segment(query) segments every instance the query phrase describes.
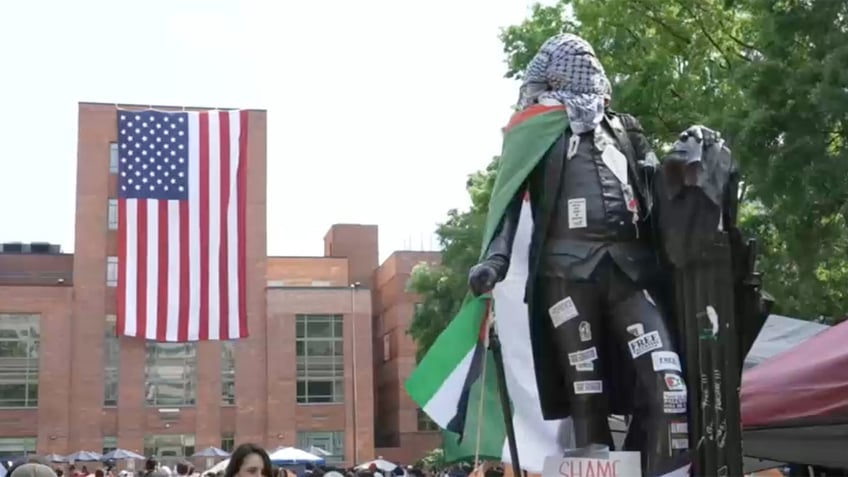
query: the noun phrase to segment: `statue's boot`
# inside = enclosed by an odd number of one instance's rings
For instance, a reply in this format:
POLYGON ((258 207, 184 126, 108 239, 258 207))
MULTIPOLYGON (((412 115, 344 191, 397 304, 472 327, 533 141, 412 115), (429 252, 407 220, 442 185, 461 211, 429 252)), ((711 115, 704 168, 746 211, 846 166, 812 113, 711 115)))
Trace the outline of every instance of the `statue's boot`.
POLYGON ((692 461, 691 454, 687 452, 653 462, 648 463, 648 469, 645 473, 645 477, 689 477, 691 474, 692 461), (653 468, 650 467, 653 463, 653 468))
POLYGON ((691 474, 691 454, 687 451, 675 455, 671 457, 655 458, 656 456, 649 455, 647 461, 647 465, 644 473, 644 477, 689 477, 691 474))
POLYGON ((610 429, 607 415, 598 413, 586 416, 572 416, 572 421, 574 430, 575 442, 577 448, 589 448, 594 445, 606 446, 607 450, 613 447, 613 441, 610 429))

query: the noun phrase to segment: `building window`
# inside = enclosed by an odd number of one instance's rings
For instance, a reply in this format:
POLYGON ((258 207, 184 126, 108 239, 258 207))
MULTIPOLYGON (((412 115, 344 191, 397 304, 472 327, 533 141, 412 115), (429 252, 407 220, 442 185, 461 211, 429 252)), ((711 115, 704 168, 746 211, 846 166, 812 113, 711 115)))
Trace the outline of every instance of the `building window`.
POLYGON ((118 203, 117 199, 108 199, 107 204, 107 226, 108 230, 117 230, 118 226, 118 203))
POLYGON ((234 434, 230 433, 226 433, 222 435, 220 449, 221 449, 231 454, 235 446, 235 438, 234 434))
POLYGON ((119 381, 120 343, 117 334, 116 315, 107 315, 105 324, 104 341, 104 398, 103 405, 108 407, 117 406, 119 381))
POLYGON ((34 408, 38 406, 39 333, 39 316, 27 314, 0 314, 0 407, 13 408, 34 408))
POLYGON ((104 455, 117 449, 117 438, 113 436, 103 436, 102 453, 104 455))
POLYGON ((344 431, 323 431, 321 432, 297 432, 297 447, 306 451, 322 457, 329 463, 334 463, 344 461, 344 431))
POLYGON ((326 403, 343 403, 344 373, 343 346, 343 320, 341 315, 297 315, 296 321, 297 402, 301 404, 326 403))
POLYGON ((221 345, 222 350, 221 363, 221 386, 222 405, 235 405, 235 349, 234 342, 230 341, 224 341, 221 345))
POLYGON ((114 256, 107 257, 106 279, 106 283, 108 287, 116 287, 118 278, 118 257, 114 256))
POLYGON ((26 455, 35 454, 36 448, 36 437, 20 437, 18 438, 12 437, 0 438, 0 458, 9 458, 18 459, 22 456, 26 455))
POLYGON ((391 359, 391 337, 389 332, 383 336, 383 361, 386 362, 391 359))
POLYGON ((192 343, 148 343, 145 374, 146 398, 147 405, 160 407, 177 406, 191 406, 195 404, 197 366, 196 365, 196 345, 192 343))
POLYGON ((169 465, 173 465, 185 458, 194 454, 195 440, 195 435, 149 435, 144 438, 144 455, 148 457, 153 457, 162 464, 169 465))
POLYGON ((110 143, 109 156, 109 169, 110 173, 115 174, 118 172, 118 155, 119 157, 118 148, 118 143, 110 143))
POLYGON ((417 427, 418 431, 439 431, 440 429, 438 425, 420 408, 417 411, 417 427))

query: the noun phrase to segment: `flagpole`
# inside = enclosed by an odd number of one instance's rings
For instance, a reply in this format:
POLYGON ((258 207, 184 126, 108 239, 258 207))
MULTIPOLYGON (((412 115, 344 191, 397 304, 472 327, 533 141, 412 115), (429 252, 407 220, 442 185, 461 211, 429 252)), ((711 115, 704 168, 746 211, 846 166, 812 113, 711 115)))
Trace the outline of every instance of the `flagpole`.
POLYGON ((504 364, 500 340, 493 322, 491 323, 489 333, 489 348, 492 352, 497 376, 499 394, 503 412, 506 435, 508 442, 514 477, 520 477, 523 475, 519 460, 515 431, 513 423, 511 403, 506 380, 504 364))

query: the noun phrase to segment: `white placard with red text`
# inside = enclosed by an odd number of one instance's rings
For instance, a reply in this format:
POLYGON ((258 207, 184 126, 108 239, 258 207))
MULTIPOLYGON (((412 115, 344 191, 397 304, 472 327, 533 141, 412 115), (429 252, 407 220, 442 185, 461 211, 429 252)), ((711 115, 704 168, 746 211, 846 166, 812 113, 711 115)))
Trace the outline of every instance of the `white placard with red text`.
POLYGON ((640 452, 609 452, 608 458, 586 458, 550 456, 545 459, 542 477, 642 477, 640 452))

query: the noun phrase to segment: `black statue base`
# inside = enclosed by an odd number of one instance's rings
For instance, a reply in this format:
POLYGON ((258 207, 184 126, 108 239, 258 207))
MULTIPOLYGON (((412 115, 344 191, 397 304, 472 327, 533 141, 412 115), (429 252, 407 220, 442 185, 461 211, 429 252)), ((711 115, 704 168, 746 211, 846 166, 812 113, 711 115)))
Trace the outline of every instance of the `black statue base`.
POLYGON ((689 421, 690 447, 693 451, 693 476, 743 476, 739 392, 741 369, 731 264, 731 250, 726 234, 717 233, 715 242, 703 249, 699 258, 676 270, 674 278, 677 308, 675 314, 683 351, 684 370, 689 390, 689 421))

